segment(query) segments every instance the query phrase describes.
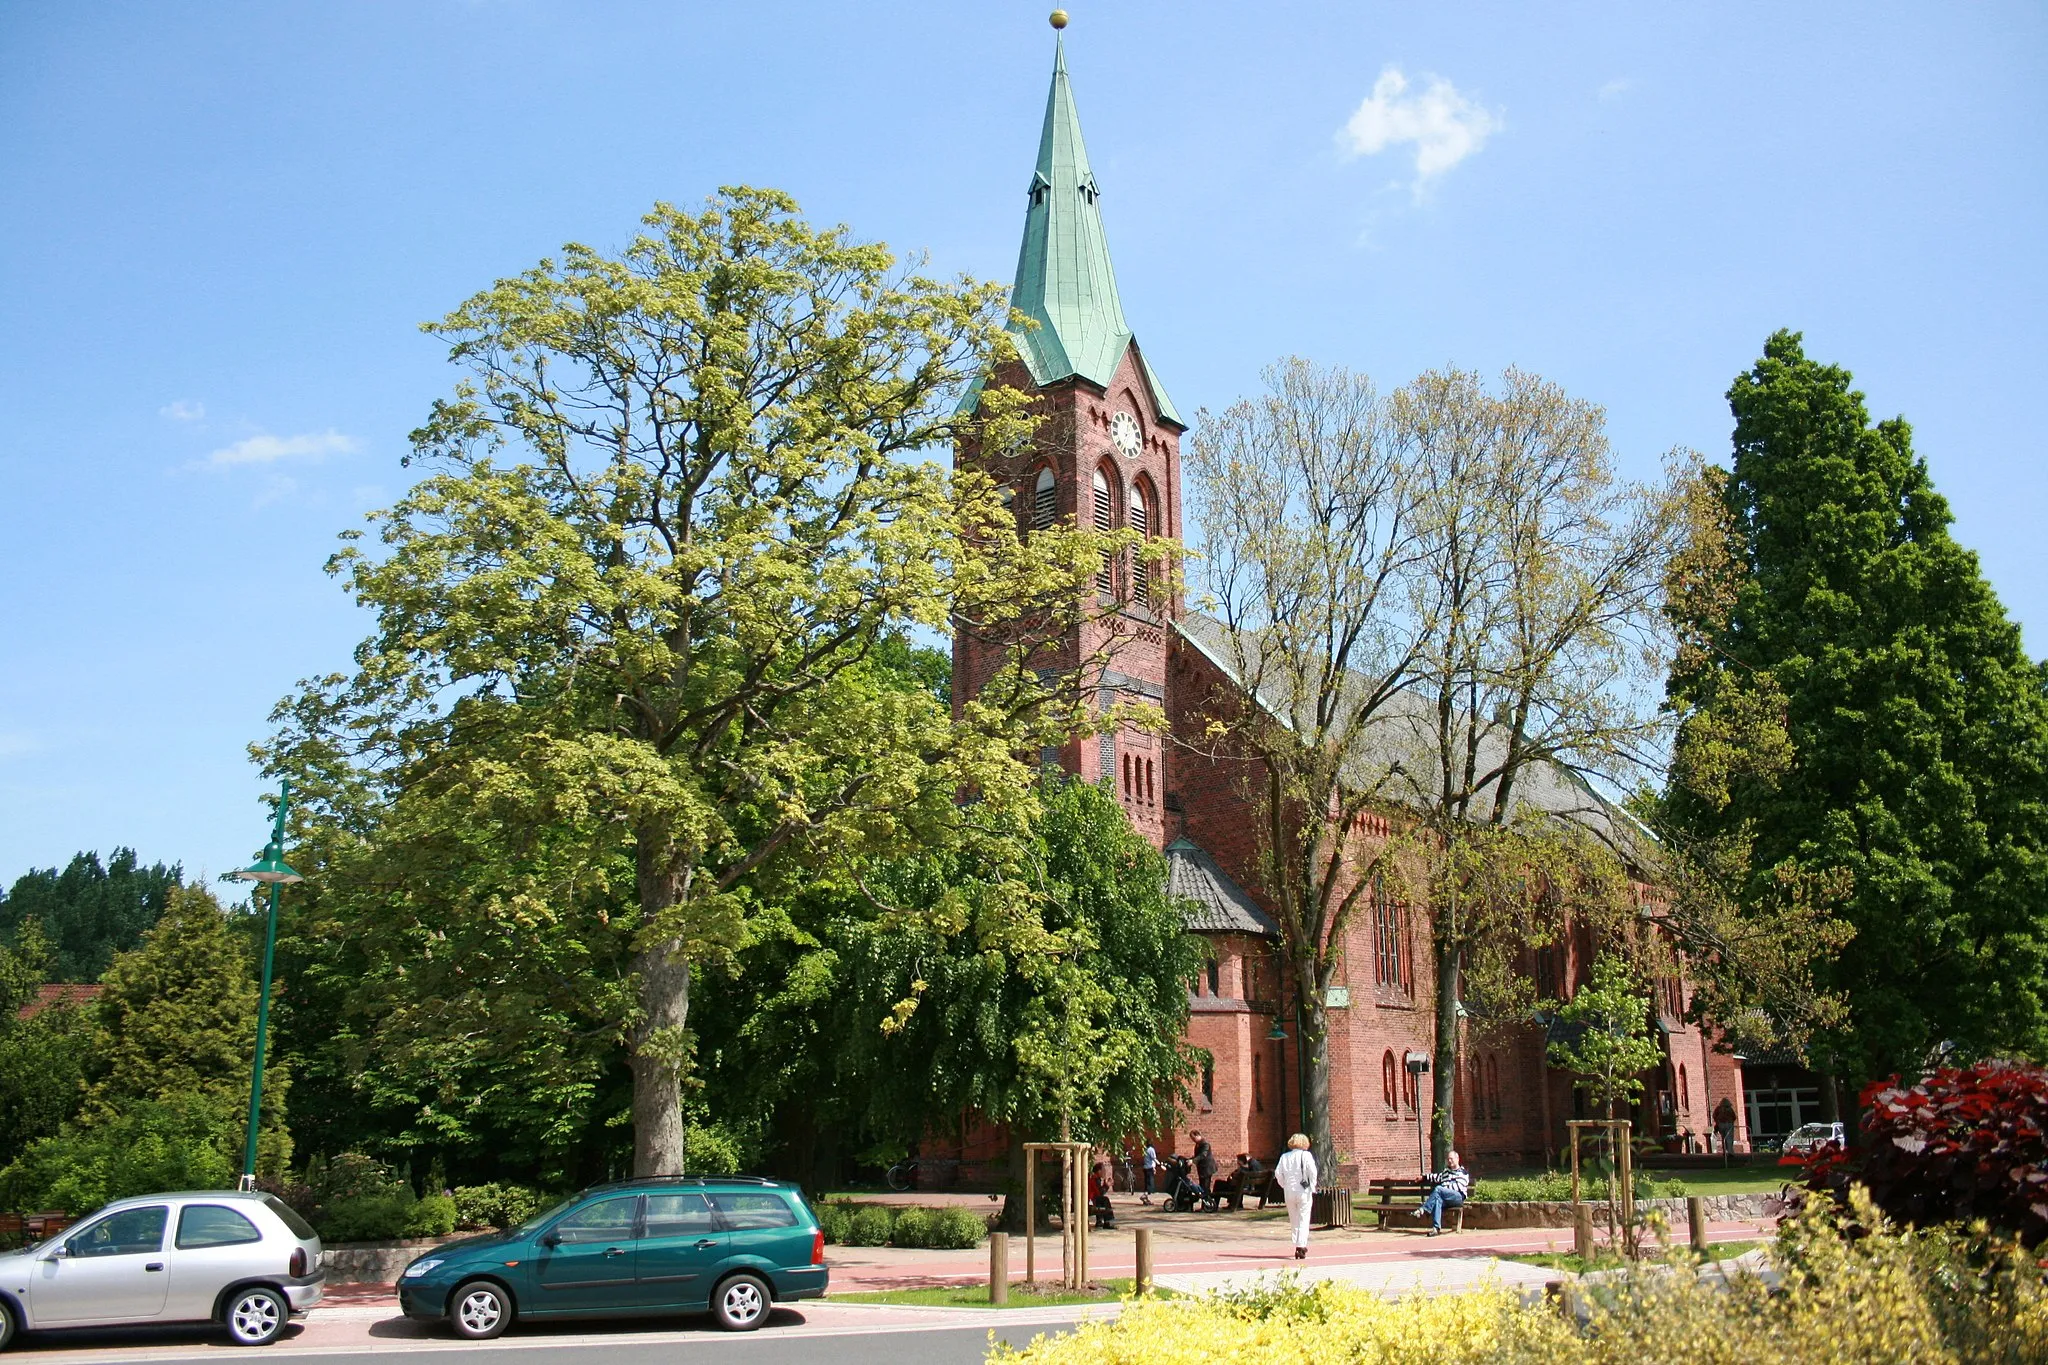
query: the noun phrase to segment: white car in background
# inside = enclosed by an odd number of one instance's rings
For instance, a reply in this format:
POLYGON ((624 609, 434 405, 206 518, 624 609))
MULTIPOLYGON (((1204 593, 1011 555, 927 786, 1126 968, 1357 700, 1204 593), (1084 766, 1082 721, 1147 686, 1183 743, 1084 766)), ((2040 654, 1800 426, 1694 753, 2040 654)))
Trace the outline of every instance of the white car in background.
POLYGON ((151 1195, 115 1201, 78 1224, 28 1250, 0 1256, 0 1350, 26 1331, 156 1323, 219 1322, 236 1345, 263 1345, 276 1340, 294 1312, 302 1312, 320 1300, 325 1280, 319 1237, 299 1215, 273 1196, 254 1192, 209 1191, 151 1195))
POLYGON ((1845 1141, 1844 1125, 1839 1122, 1819 1122, 1802 1125, 1784 1138, 1780 1151, 1787 1153, 1805 1153, 1829 1142, 1841 1144, 1845 1141))

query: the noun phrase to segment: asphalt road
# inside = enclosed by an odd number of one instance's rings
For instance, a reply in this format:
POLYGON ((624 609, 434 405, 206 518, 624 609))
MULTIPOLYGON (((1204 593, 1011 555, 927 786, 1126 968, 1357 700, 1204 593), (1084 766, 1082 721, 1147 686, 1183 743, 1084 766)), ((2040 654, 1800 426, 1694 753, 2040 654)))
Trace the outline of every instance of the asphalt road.
MULTIPOLYGON (((178 1328, 142 1328, 32 1334, 19 1339, 7 1356, 23 1365, 171 1365, 175 1362, 260 1365, 457 1365, 450 1353, 496 1365, 758 1365, 980 1365, 988 1352, 990 1325, 980 1313, 972 1326, 943 1323, 806 1324, 799 1315, 782 1313, 757 1332, 733 1335, 693 1321, 653 1334, 643 1324, 611 1332, 583 1325, 532 1325, 489 1343, 471 1343, 440 1335, 422 1338, 399 1321, 388 1334, 371 1328, 371 1345, 314 1344, 298 1331, 267 1348, 243 1349, 228 1345, 217 1332, 178 1328)), ((1072 1319, 1050 1320, 1034 1311, 1027 1322, 997 1322, 996 1337, 1020 1347, 1037 1335, 1071 1328, 1072 1319)))

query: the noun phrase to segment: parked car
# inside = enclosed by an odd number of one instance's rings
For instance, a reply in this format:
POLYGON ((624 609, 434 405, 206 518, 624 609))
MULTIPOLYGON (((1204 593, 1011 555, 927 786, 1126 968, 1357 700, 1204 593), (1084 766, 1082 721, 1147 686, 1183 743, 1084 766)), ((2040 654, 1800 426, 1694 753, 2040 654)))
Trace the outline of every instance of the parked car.
POLYGON ((1809 1152, 1822 1145, 1830 1142, 1840 1144, 1844 1142, 1844 1125, 1840 1122, 1817 1122, 1802 1125, 1784 1138, 1780 1150, 1787 1154, 1809 1152))
POLYGON ((710 1312, 722 1327, 743 1332, 763 1325, 775 1302, 820 1297, 827 1287, 823 1231, 797 1186, 753 1177, 662 1177, 616 1182, 590 1188, 506 1231, 447 1243, 410 1262, 398 1280, 400 1307, 409 1318, 447 1321, 458 1336, 473 1340, 494 1339, 517 1319, 552 1320, 583 1317, 658 1316, 710 1312))
POLYGON ((32 1248, 0 1257, 0 1350, 24 1331, 146 1323, 218 1322, 237 1345, 265 1345, 275 1340, 291 1318, 320 1301, 324 1284, 320 1239, 302 1217, 271 1195, 252 1192, 209 1191, 148 1195, 116 1201, 32 1248))

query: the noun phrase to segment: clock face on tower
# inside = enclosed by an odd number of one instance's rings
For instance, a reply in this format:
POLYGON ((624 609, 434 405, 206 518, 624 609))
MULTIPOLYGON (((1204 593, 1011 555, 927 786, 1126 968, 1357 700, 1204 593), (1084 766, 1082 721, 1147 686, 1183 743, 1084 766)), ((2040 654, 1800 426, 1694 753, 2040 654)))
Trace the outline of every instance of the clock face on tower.
POLYGON ((1135 459, 1141 451, 1141 438, 1138 423, 1129 413, 1119 411, 1111 418, 1110 431, 1112 442, 1118 452, 1128 459, 1135 459))

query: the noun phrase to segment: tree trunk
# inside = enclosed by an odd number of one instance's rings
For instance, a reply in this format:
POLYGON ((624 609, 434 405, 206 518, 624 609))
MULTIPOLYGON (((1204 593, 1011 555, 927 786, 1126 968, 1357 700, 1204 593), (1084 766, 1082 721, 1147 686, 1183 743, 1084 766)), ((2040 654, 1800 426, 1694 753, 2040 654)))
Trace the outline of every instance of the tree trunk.
POLYGON ((631 1067, 633 1079, 634 1175, 638 1177, 683 1174, 684 1134, 680 1105, 679 1049, 688 1017, 690 965, 673 944, 651 947, 635 957, 643 1017, 634 1034, 631 1067))
POLYGON ((1016 1125, 1011 1124, 1008 1131, 1007 1170, 1007 1186, 998 1230, 1021 1236, 1025 1230, 1025 1168, 1028 1156, 1024 1148, 1025 1136, 1016 1125))
POLYGON ((1309 1137, 1321 1183, 1332 1186, 1337 1182, 1336 1157, 1331 1119, 1331 1085, 1328 1020, 1315 968, 1310 964, 1303 969, 1296 988, 1300 993, 1300 1058, 1306 1062, 1305 1074, 1301 1079, 1301 1103, 1305 1133, 1309 1137))
POLYGON ((1446 945, 1437 949, 1434 1056, 1432 1060, 1431 1170, 1446 1170, 1448 1153, 1453 1144, 1459 1034, 1458 1008, 1460 987, 1459 954, 1455 947, 1446 945))

